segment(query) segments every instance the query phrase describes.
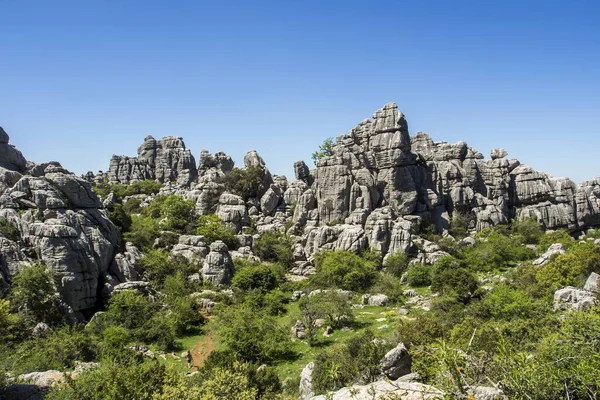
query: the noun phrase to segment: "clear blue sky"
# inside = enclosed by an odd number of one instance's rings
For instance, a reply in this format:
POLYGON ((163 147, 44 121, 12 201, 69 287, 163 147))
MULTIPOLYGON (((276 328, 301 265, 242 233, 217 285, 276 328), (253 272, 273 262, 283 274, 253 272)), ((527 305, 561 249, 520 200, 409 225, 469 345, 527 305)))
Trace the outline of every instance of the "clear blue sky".
POLYGON ((600 175, 600 1, 492 1, 400 1, 132 1, 0 0, 0 123, 29 160, 41 161, 56 160, 76 173, 107 168, 111 154, 133 155, 145 136, 181 135, 196 157, 202 149, 228 152, 240 164, 246 151, 254 148, 263 156, 272 172, 292 175, 292 163, 301 158, 311 165, 310 155, 326 137, 345 133, 388 101, 396 101, 407 116, 411 133, 426 131, 437 141, 465 141, 488 156, 492 147, 505 147, 510 156, 555 176, 569 176, 577 182, 600 175))

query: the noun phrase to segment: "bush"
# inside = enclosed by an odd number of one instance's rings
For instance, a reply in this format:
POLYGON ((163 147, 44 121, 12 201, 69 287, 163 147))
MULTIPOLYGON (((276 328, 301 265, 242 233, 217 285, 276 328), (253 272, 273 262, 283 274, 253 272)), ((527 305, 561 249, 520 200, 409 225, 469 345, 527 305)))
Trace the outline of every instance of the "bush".
POLYGON ((0 219, 0 234, 6 238, 12 241, 17 242, 20 240, 20 234, 18 229, 10 223, 7 219, 1 218, 0 219))
POLYGON ((99 368, 83 373, 75 379, 67 379, 66 385, 57 385, 52 388, 46 399, 51 400, 70 400, 74 399, 97 400, 110 400, 114 399, 133 400, 141 400, 164 399, 160 396, 167 378, 171 378, 167 373, 165 365, 158 363, 148 363, 107 361, 102 363, 99 368))
POLYGON ((337 287, 342 289, 358 291, 365 290, 371 285, 376 276, 377 266, 374 262, 368 261, 353 253, 348 251, 326 251, 315 255, 315 259, 317 274, 310 278, 319 285, 327 287, 337 287))
POLYGON ((260 364, 283 358, 289 353, 290 338, 288 332, 280 326, 274 318, 260 313, 245 305, 228 307, 218 314, 216 326, 218 336, 224 345, 233 352, 241 359, 248 362, 260 364))
POLYGON ((374 336, 369 330, 350 339, 345 343, 334 346, 316 355, 313 373, 313 387, 316 394, 323 394, 357 382, 365 384, 375 381, 380 376, 379 363, 381 359, 385 354, 387 349, 380 341, 375 341, 374 336))
POLYGON ((568 286, 572 286, 581 287, 591 272, 600 272, 600 248, 592 243, 588 242, 572 247, 564 254, 560 255, 552 261, 538 269, 536 276, 537 281, 543 286, 551 290, 555 290, 561 287, 568 286))
POLYGON ((251 198, 258 198, 261 193, 260 192, 265 189, 264 186, 265 168, 258 166, 250 166, 244 169, 234 168, 227 177, 225 183, 228 190, 242 197, 246 201, 251 198))
POLYGON ((408 269, 406 273, 406 277, 407 283, 411 286, 416 287, 429 286, 431 283, 432 267, 427 266, 423 264, 412 264, 408 269))
POLYGON ((538 250, 541 252, 545 252, 553 244, 558 243, 562 244, 564 249, 567 250, 571 247, 577 242, 573 239, 567 231, 563 229, 558 230, 553 232, 548 232, 539 239, 538 250))
POLYGON ((109 214, 110 219, 119 229, 122 235, 123 234, 130 231, 132 224, 132 219, 130 215, 126 212, 124 207, 120 204, 115 204, 109 214))
POLYGON ((141 250, 145 250, 150 248, 153 246, 154 242, 160 235, 160 233, 157 220, 152 218, 139 215, 135 215, 131 216, 132 222, 130 230, 123 235, 125 240, 132 243, 141 250))
POLYGON ((56 293, 55 279, 57 279, 55 271, 38 264, 24 267, 12 280, 12 284, 10 298, 11 305, 25 315, 31 317, 37 322, 41 321, 50 324, 57 324, 63 322, 64 317, 59 307, 59 298, 56 293))
POLYGON ((175 195, 168 195, 165 199, 161 206, 161 215, 166 221, 164 227, 169 230, 182 233, 187 230, 193 232, 193 228, 187 226, 194 222, 195 204, 192 200, 185 200, 183 197, 175 195))
POLYGON ((214 214, 201 216, 198 221, 197 235, 203 235, 206 244, 210 244, 218 240, 223 241, 231 251, 239 247, 239 243, 234 231, 228 227, 224 221, 214 214))
POLYGON ((243 290, 257 290, 261 292, 267 292, 277 288, 284 279, 284 273, 279 266, 273 265, 260 264, 255 266, 247 266, 237 270, 232 280, 232 285, 243 290))
POLYGON ((17 346, 10 356, 11 370, 17 374, 21 374, 35 371, 58 370, 62 370, 68 368, 73 368, 75 361, 93 361, 96 357, 97 353, 97 345, 92 336, 75 326, 67 326, 48 332, 45 336, 27 341, 17 346))
POLYGON ((399 341, 403 343, 408 347, 414 346, 425 345, 435 342, 438 339, 448 337, 451 327, 449 323, 434 313, 426 313, 422 314, 418 314, 414 319, 401 319, 398 334, 399 341))
POLYGON ((478 281, 472 272, 465 268, 451 268, 437 267, 431 280, 431 290, 440 294, 453 296, 461 301, 461 302, 466 303, 470 300, 478 287, 478 281))
POLYGON ((508 232, 502 232, 502 228, 494 228, 493 230, 489 230, 482 235, 486 240, 479 241, 473 246, 465 250, 465 263, 472 267, 478 267, 484 270, 489 271, 497 269, 503 269, 516 266, 519 261, 523 261, 534 258, 536 255, 534 251, 522 245, 518 237, 511 237, 507 236, 508 232))
POLYGON ((514 220, 511 225, 511 228, 515 235, 518 235, 523 243, 528 244, 538 244, 544 233, 540 225, 535 218, 529 218, 520 221, 514 220))
POLYGON ((154 284, 160 290, 169 276, 173 276, 179 273, 183 276, 188 276, 194 273, 199 269, 198 266, 190 263, 183 256, 173 256, 165 250, 159 249, 151 249, 140 259, 140 264, 144 278, 154 284))
POLYGON ((350 324, 353 320, 353 315, 350 302, 343 295, 334 290, 302 297, 299 302, 300 315, 308 331, 307 333, 309 344, 314 345, 316 337, 316 321, 319 319, 325 319, 328 325, 334 328, 338 328, 350 324))
POLYGON ((264 232, 256 242, 254 247, 257 256, 264 261, 279 262, 284 268, 290 268, 293 262, 292 241, 288 236, 271 232, 264 232))

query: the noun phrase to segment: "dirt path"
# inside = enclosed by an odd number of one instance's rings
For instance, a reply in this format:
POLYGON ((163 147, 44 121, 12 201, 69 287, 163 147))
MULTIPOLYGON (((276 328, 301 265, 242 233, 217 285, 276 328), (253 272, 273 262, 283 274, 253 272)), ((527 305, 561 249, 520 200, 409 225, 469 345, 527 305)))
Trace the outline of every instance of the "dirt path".
POLYGON ((196 345, 192 351, 193 365, 199 368, 202 367, 206 359, 215 349, 215 335, 212 331, 203 336, 200 340, 196 345))

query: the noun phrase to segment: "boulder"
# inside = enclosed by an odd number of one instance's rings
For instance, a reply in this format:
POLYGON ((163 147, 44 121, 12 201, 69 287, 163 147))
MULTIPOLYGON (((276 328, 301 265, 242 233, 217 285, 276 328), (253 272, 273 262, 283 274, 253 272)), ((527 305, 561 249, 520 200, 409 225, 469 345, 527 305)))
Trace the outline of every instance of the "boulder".
POLYGON ((598 294, 600 293, 599 284, 599 280, 600 276, 596 273, 592 272, 586 281, 585 285, 584 286, 584 290, 598 294))
POLYGON ((384 294, 378 294, 374 295, 368 294, 366 294, 362 296, 362 304, 372 306, 385 306, 388 304, 389 300, 388 296, 384 294))
POLYGON ((593 293, 588 291, 579 289, 572 287, 566 287, 556 291, 554 294, 554 309, 561 309, 587 310, 597 304, 597 300, 593 293))
POLYGON ((547 251, 543 254, 537 259, 533 261, 533 265, 542 266, 549 262, 557 256, 565 253, 565 251, 562 244, 556 243, 550 246, 547 251))
POLYGON ((312 398, 314 395, 313 382, 312 384, 313 378, 314 364, 315 363, 311 362, 305 366, 300 375, 299 394, 299 400, 306 400, 312 398))
POLYGON ((221 241, 216 241, 210 245, 210 253, 206 256, 201 273, 203 280, 211 281, 213 284, 218 285, 226 284, 230 283, 234 270, 233 262, 231 257, 229 254, 227 246, 221 241))
POLYGON ((392 380, 396 380, 402 376, 407 375, 411 373, 412 359, 408 351, 403 343, 399 343, 396 347, 388 352, 380 362, 380 369, 383 375, 392 380))

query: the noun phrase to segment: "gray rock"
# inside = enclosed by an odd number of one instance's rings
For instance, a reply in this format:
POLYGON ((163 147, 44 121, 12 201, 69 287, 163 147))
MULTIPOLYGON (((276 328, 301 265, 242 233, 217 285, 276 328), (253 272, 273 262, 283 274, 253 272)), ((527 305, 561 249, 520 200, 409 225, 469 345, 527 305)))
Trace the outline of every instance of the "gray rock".
POLYGON ((390 379, 395 380, 400 377, 411 373, 412 359, 408 351, 403 343, 399 343, 396 347, 388 352, 380 362, 380 367, 382 374, 383 374, 390 379))
POLYGON ((554 294, 554 309, 561 309, 587 310, 597 304, 597 299, 591 292, 571 287, 566 287, 556 291, 554 294))
POLYGON ((239 196, 228 193, 223 193, 219 199, 219 204, 216 215, 237 232, 241 232, 242 226, 249 224, 249 218, 244 200, 239 196))
POLYGON ((312 398, 314 395, 313 382, 313 378, 314 364, 315 363, 311 362, 305 366, 300 375, 299 394, 299 400, 306 400, 312 398))
POLYGON ((142 257, 141 252, 132 243, 128 242, 126 245, 126 251, 122 253, 117 254, 114 259, 108 272, 115 277, 121 282, 136 281, 140 280, 140 266, 139 262, 142 257))
POLYGON ((490 387, 476 386, 469 389, 470 394, 474 397, 475 400, 505 400, 509 398, 503 393, 503 391, 499 389, 494 387, 490 387))
POLYGON ((542 266, 546 264, 550 261, 557 256, 565 253, 565 251, 562 244, 556 243, 550 246, 546 252, 537 259, 533 261, 533 265, 542 266))
POLYGON ((494 160, 502 158, 505 158, 508 154, 508 153, 505 149, 499 148, 495 148, 491 150, 491 159, 494 160))
POLYGON ((298 320, 297 320, 293 327, 291 328, 291 332, 292 338, 299 339, 304 339, 306 336, 306 327, 302 321, 298 320))
POLYGON ((294 163, 294 168, 295 178, 298 180, 308 182, 308 181, 310 175, 310 171, 308 167, 304 162, 305 161, 298 161, 294 163))
POLYGON ((229 254, 227 246, 221 241, 215 241, 210 246, 210 253, 206 256, 201 273, 203 280, 211 281, 213 284, 218 285, 226 284, 230 283, 234 270, 233 262, 231 257, 229 254))
POLYGON ((586 281, 585 285, 584 286, 584 290, 598 294, 600 291, 598 283, 600 276, 596 273, 592 272, 586 281))
POLYGON ((438 399, 444 396, 443 392, 431 386, 414 382, 402 382, 400 381, 392 382, 388 380, 381 380, 365 385, 356 385, 344 388, 327 395, 313 396, 310 400, 366 400, 392 398, 399 400, 418 400, 438 399))
POLYGON ((362 304, 372 306, 385 306, 388 304, 389 300, 388 296, 383 294, 378 294, 374 295, 368 294, 366 294, 362 296, 362 304))
POLYGON ((42 372, 34 372, 26 374, 19 375, 16 379, 20 382, 26 382, 42 388, 49 388, 57 384, 65 382, 65 376, 62 372, 54 370, 49 370, 42 372))

